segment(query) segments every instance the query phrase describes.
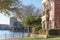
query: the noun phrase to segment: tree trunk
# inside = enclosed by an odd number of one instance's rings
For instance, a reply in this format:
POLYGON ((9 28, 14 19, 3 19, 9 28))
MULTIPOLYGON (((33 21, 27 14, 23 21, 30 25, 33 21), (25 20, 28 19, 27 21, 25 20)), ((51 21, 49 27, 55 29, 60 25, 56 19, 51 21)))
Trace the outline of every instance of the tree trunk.
POLYGON ((28 37, 30 37, 30 27, 28 27, 28 37))

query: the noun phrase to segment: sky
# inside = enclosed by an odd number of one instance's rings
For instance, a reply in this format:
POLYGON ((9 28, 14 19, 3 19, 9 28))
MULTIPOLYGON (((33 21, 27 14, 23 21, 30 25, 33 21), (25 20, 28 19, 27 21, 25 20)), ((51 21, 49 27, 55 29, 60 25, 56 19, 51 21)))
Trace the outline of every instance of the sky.
MULTIPOLYGON (((43 0, 22 0, 22 2, 24 5, 28 5, 32 4, 37 8, 42 9, 42 5, 41 1, 43 0)), ((10 21, 9 17, 7 17, 0 13, 0 24, 6 24, 10 25, 10 21)))
POLYGON ((5 16, 4 15, 0 13, 0 24, 5 24, 9 25, 10 24, 9 20, 10 21, 9 17, 5 16))
POLYGON ((22 2, 24 5, 28 5, 32 4, 37 8, 41 9, 42 7, 42 2, 41 1, 43 0, 22 0, 22 2))

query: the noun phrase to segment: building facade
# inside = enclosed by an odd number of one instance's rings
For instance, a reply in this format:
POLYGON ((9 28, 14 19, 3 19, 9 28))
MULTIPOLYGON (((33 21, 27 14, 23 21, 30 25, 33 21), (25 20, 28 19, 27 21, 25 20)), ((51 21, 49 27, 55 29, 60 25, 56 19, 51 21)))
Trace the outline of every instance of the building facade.
POLYGON ((14 24, 17 20, 17 18, 15 17, 10 17, 10 27, 14 27, 14 24))
POLYGON ((47 29, 51 29, 60 28, 60 0, 42 0, 43 7, 43 11, 42 22, 42 28, 47 29))
POLYGON ((23 26, 22 25, 20 21, 18 21, 16 16, 12 16, 14 17, 10 17, 10 27, 14 27, 18 29, 22 29, 23 26))

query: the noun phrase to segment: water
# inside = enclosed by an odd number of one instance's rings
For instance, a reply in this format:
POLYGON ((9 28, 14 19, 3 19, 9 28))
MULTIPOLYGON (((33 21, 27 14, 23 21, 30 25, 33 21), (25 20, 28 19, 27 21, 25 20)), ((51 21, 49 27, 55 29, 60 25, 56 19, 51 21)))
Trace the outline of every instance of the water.
POLYGON ((20 32, 13 32, 9 30, 0 30, 0 38, 11 38, 16 37, 20 37, 24 36, 24 33, 20 32))

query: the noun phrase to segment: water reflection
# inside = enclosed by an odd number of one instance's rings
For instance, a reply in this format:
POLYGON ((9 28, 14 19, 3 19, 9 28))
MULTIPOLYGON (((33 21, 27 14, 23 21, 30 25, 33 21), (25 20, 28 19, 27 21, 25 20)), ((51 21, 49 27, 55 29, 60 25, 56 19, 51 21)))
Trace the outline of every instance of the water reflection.
POLYGON ((17 37, 21 37, 25 34, 24 33, 20 32, 13 32, 9 30, 0 30, 0 38, 6 38, 17 37))

